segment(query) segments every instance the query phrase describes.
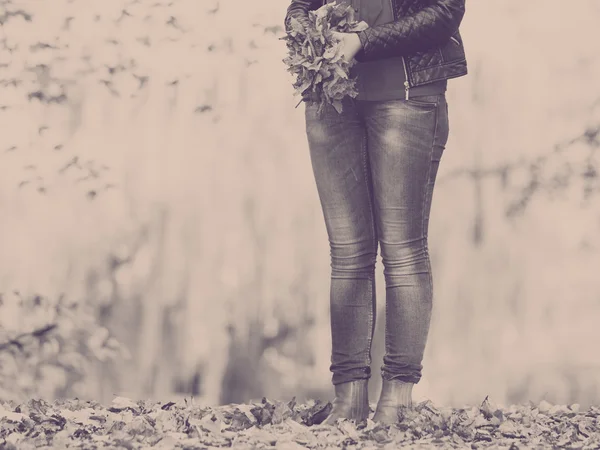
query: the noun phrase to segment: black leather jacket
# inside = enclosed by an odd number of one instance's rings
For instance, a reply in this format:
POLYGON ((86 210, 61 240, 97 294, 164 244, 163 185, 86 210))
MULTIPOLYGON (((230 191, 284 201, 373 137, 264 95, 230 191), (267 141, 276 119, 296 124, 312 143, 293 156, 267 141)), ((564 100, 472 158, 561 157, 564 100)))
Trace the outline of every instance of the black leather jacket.
MULTIPOLYGON (((465 0, 386 0, 391 2, 395 21, 369 28, 357 33, 363 46, 355 58, 358 62, 369 61, 398 55, 403 58, 407 81, 405 83, 407 99, 410 88, 439 80, 459 77, 467 74, 467 64, 462 39, 459 32, 459 27, 465 12, 465 0)), ((291 0, 284 22, 286 31, 289 30, 289 19, 293 17, 302 22, 307 21, 308 11, 317 9, 327 2, 324 0, 291 0)))

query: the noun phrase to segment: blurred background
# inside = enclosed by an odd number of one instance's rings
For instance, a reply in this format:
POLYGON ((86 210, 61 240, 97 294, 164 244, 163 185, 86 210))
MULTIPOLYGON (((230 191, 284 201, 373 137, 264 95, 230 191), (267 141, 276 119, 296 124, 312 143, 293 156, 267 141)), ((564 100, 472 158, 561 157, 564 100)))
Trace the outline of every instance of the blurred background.
MULTIPOLYGON (((132 0, 66 0, 40 1, 0 0, 0 399, 76 397, 109 401, 116 395, 167 400, 193 395, 197 402, 213 405, 267 398, 331 399, 329 304, 329 247, 308 153, 303 114, 284 63, 283 21, 287 0, 132 0)), ((470 74, 449 84, 450 138, 440 168, 430 223, 430 250, 434 275, 434 312, 421 382, 415 387, 415 399, 455 406, 479 402, 487 395, 500 404, 545 400, 586 405, 600 402, 600 281, 600 219, 598 165, 600 110, 599 1, 581 0, 569 9, 559 0, 469 0, 462 28, 470 74)), ((378 320, 373 352, 372 403, 378 399, 383 348, 385 291, 380 258, 377 269, 378 320)))

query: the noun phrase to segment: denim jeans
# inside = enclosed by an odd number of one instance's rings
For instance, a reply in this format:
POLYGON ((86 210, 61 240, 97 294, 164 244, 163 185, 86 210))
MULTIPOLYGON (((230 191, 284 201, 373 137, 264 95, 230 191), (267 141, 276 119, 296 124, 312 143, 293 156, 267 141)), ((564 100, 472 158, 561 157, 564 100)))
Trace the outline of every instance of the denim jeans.
POLYGON ((333 385, 359 379, 368 379, 371 375, 371 348, 376 316, 375 270, 377 252, 380 245, 386 286, 385 333, 385 351, 381 373, 383 378, 418 383, 422 374, 422 362, 431 319, 433 289, 427 237, 430 210, 436 173, 449 133, 448 110, 445 94, 415 97, 408 100, 362 101, 345 98, 341 115, 328 105, 321 115, 317 114, 317 106, 307 103, 305 108, 306 128, 312 166, 329 240, 331 260, 330 311, 332 343, 331 367, 333 385))

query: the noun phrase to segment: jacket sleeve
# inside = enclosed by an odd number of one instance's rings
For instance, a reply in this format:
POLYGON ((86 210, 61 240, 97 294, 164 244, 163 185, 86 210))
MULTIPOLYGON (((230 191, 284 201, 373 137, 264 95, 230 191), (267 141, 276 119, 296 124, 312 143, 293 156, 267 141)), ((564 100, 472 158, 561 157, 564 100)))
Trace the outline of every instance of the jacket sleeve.
POLYGON ((362 48, 356 56, 357 61, 365 61, 397 56, 403 56, 419 52, 427 51, 447 43, 451 36, 457 31, 465 13, 465 0, 435 0, 434 2, 413 14, 401 17, 392 22, 369 28, 358 33, 361 42, 362 48))
POLYGON ((290 28, 289 22, 292 17, 304 24, 308 24, 308 12, 311 10, 316 10, 321 6, 322 0, 292 0, 290 5, 288 6, 286 14, 284 21, 284 25, 286 32, 289 32, 290 28))

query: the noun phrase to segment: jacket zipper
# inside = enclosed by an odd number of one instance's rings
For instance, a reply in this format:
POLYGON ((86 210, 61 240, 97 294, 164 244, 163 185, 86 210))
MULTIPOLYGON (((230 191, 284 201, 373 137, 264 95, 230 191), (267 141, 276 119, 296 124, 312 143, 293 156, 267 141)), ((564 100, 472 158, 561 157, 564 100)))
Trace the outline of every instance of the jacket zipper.
POLYGON ((409 100, 409 93, 410 85, 408 75, 407 67, 404 56, 403 58, 402 56, 403 68, 404 66, 405 80, 404 84, 405 88, 405 99, 408 100, 409 100))
MULTIPOLYGON (((410 85, 407 67, 407 64, 404 56, 401 57, 402 60, 405 77, 404 85, 405 87, 405 99, 409 101, 409 93, 410 85)), ((393 2, 393 0, 389 0, 393 18, 393 20, 396 20, 394 7, 393 2)))

